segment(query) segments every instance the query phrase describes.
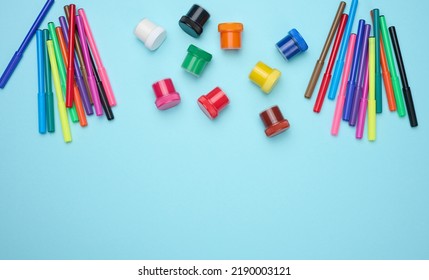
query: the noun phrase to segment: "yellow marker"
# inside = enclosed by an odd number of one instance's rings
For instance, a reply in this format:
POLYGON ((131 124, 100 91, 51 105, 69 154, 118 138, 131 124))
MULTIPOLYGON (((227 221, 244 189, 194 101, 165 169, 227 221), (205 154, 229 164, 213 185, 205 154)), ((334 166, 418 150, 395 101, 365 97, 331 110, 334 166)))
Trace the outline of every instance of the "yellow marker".
POLYGON ((65 102, 64 101, 63 96, 57 64, 52 40, 48 40, 46 42, 51 66, 52 74, 55 90, 60 119, 64 141, 68 143, 72 141, 72 138, 70 130, 69 122, 66 110, 65 102))
POLYGON ((376 141, 376 110, 375 87, 375 38, 373 37, 369 39, 369 77, 369 84, 368 107, 368 141, 376 141))

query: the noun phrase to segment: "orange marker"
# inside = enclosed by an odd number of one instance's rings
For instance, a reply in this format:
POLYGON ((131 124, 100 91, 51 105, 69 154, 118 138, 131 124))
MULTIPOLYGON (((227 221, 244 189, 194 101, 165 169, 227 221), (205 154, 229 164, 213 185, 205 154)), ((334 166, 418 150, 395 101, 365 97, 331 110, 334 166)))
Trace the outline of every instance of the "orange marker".
MULTIPOLYGON (((84 127, 88 125, 86 117, 81 98, 79 91, 77 87, 76 83, 74 83, 74 89, 73 93, 74 101, 79 120, 81 126, 84 127)), ((68 68, 68 58, 67 54, 68 54, 67 48, 61 27, 56 27, 56 32, 60 46, 62 55, 63 57, 66 68, 68 68)))
MULTIPOLYGON (((393 87, 392 82, 390 77, 391 77, 388 66, 388 64, 384 47, 384 42, 383 44, 382 36, 380 36, 380 62, 382 70, 382 75, 385 88, 388 105, 390 111, 396 111, 396 103, 394 95, 393 87)), ((370 12, 370 13, 373 20, 374 21, 373 11, 370 12)), ((381 29, 380 32, 381 34, 381 29)))
POLYGON ((388 67, 386 56, 384 48, 384 44, 381 39, 380 46, 380 52, 381 60, 382 74, 385 87, 389 110, 393 112, 394 111, 396 111, 396 103, 394 95, 392 83, 390 77, 390 73, 388 67))

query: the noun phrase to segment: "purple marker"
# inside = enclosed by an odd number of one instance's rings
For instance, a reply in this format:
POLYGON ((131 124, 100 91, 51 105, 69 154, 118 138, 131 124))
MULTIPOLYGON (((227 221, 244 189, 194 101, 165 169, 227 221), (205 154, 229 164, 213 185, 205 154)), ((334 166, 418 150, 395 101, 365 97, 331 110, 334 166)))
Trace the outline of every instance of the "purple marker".
POLYGON ((368 63, 369 63, 367 60, 364 78, 363 90, 363 94, 361 99, 360 102, 359 112, 356 131, 356 138, 358 139, 362 139, 365 125, 365 122, 367 110, 368 101, 369 81, 369 70, 368 63))
POLYGON ((368 65, 368 40, 371 30, 371 25, 367 24, 365 26, 363 38, 362 52, 359 65, 359 69, 357 83, 355 90, 349 122, 350 127, 356 125, 359 108, 364 84, 364 80, 365 70, 368 65))
MULTIPOLYGON (((93 111, 87 92, 80 70, 78 63, 78 59, 75 53, 74 65, 74 69, 75 73, 76 81, 77 84, 82 97, 84 107, 87 115, 93 115, 93 111)), ((67 22, 64 16, 61 16, 59 19, 60 23, 63 33, 66 44, 67 45, 69 44, 68 31, 68 27, 67 22)))
POLYGON ((100 101, 97 86, 93 72, 93 68, 92 67, 87 43, 82 20, 78 14, 76 17, 76 21, 78 29, 78 32, 80 39, 81 46, 85 63, 85 66, 87 70, 88 77, 88 81, 90 88, 95 109, 96 115, 99 116, 103 115, 103 112, 100 101))
POLYGON ((360 20, 359 22, 355 48, 353 57, 352 66, 349 77, 349 80, 347 85, 346 96, 343 109, 343 117, 342 117, 344 121, 349 121, 351 112, 353 99, 355 90, 357 83, 358 69, 360 57, 362 52, 363 36, 365 24, 365 20, 360 20))

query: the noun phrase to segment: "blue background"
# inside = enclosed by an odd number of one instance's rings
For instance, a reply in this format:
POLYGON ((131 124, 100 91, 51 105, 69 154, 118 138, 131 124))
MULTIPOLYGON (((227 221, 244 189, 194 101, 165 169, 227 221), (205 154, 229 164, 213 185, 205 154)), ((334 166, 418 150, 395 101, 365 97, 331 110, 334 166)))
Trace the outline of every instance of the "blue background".
MULTIPOLYGON (((384 93, 383 114, 377 116, 377 142, 355 140, 354 131, 343 123, 338 138, 329 135, 335 103, 327 100, 320 115, 312 112, 315 96, 309 102, 303 95, 316 60, 319 56, 339 1, 267 1, 251 3, 247 1, 199 1, 212 15, 200 39, 194 39, 182 32, 177 23, 195 1, 97 1, 76 1, 77 6, 85 8, 118 102, 113 123, 95 116, 89 117, 89 127, 72 124, 73 143, 63 143, 58 118, 56 134, 39 135, 37 128, 37 71, 35 38, 30 44, 22 60, 5 89, 0 91, 0 259, 429 259, 429 167, 428 138, 429 96, 427 92, 428 38, 422 33, 429 24, 427 1, 411 7, 408 1, 360 1, 353 32, 360 17, 370 21, 369 11, 377 6, 386 17, 388 25, 396 24, 419 121, 419 128, 410 128, 408 120, 388 111, 384 93), (168 37, 159 50, 150 53, 133 34, 134 27, 145 16, 167 29, 168 37), (282 71, 282 77, 272 93, 267 96, 248 80, 248 74, 259 59, 282 71), (219 85, 230 97, 231 103, 215 121, 210 121, 197 106, 196 99, 219 85), (157 111, 151 83, 170 76, 182 98, 182 104, 168 111, 157 111), (180 66, 190 42, 212 53, 214 58, 199 80, 183 71, 180 66), (266 138, 258 113, 277 103, 292 126, 287 132, 272 139, 266 138), (309 50, 286 63, 273 46, 292 28, 297 28, 309 44, 309 50), (229 52, 220 50, 217 23, 235 21, 244 22, 243 49, 229 52)), ((0 11, 0 70, 4 69, 45 2, 39 1, 5 1, 0 11)), ((43 24, 57 20, 66 1, 57 1, 43 24)))

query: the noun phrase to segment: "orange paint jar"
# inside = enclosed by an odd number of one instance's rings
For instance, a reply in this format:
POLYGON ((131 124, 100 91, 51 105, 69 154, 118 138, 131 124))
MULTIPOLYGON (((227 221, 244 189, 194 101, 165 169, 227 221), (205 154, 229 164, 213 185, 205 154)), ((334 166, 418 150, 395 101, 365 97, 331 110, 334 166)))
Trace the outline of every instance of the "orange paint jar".
POLYGON ((241 23, 222 23, 218 25, 218 30, 220 33, 220 39, 221 49, 231 50, 240 49, 241 47, 241 33, 243 30, 243 24, 241 23))

